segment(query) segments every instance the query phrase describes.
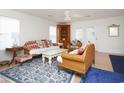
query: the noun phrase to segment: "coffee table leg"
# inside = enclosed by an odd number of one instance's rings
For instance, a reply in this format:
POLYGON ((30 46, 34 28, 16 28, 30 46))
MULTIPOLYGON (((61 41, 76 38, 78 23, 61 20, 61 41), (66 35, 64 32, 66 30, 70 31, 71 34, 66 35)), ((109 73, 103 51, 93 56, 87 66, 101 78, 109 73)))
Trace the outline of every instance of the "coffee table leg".
POLYGON ((53 63, 52 62, 52 57, 49 57, 49 64, 53 63))
POLYGON ((43 64, 45 61, 45 57, 43 55, 42 58, 43 64))

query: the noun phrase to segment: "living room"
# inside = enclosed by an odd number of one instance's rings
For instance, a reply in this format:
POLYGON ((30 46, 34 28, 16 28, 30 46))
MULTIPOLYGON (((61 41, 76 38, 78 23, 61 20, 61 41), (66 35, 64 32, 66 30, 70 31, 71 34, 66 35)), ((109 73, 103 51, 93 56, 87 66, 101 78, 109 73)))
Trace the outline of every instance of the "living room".
POLYGON ((74 1, 66 0, 51 0, 53 1, 45 0, 46 1, 38 0, 30 0, 30 2, 25 0, 5 0, 0 2, 0 82, 1 92, 7 93, 14 92, 12 93, 23 92, 39 92, 37 93, 46 92, 52 92, 56 93, 61 92, 68 92, 73 93, 78 92, 110 92, 123 92, 124 72, 124 47, 123 40, 124 34, 123 30, 124 24, 124 17, 123 2, 120 0, 109 1, 107 0, 102 1, 100 0, 72 0, 74 1))
MULTIPOLYGON (((106 73, 110 72, 110 74, 106 76, 106 78, 110 77, 113 72, 116 72, 113 67, 113 64, 111 63, 110 54, 113 55, 123 55, 124 53, 123 36, 123 26, 124 10, 122 9, 119 10, 115 9, 78 9, 80 10, 72 9, 20 9, 12 10, 2 9, 0 10, 1 20, 1 24, 3 19, 3 25, 1 25, 1 45, 0 58, 1 64, 1 82, 30 82, 34 83, 39 82, 39 83, 48 82, 46 83, 53 82, 68 82, 77 83, 84 82, 83 75, 92 71, 88 71, 89 68, 90 70, 90 66, 97 68, 96 70, 107 71, 106 73), (68 62, 71 60, 66 60, 62 58, 63 56, 67 59, 65 56, 67 53, 60 55, 60 53, 64 52, 68 52, 73 53, 82 47, 84 48, 84 47, 88 42, 89 41, 94 44, 94 53, 92 49, 91 55, 87 54, 93 62, 95 60, 95 64, 92 62, 90 64, 84 72, 76 68, 70 63, 72 66, 67 66, 65 67, 66 64, 60 66, 63 68, 69 68, 69 70, 72 70, 73 75, 70 75, 70 79, 69 77, 67 81, 62 81, 58 79, 58 81, 49 81, 42 79, 43 78, 42 76, 40 81, 40 79, 32 81, 20 81, 19 78, 24 79, 21 75, 21 74, 19 74, 18 79, 12 77, 11 68, 14 68, 17 64, 23 63, 22 65, 29 63, 28 60, 31 59, 37 61, 44 63, 47 63, 48 67, 46 70, 50 70, 49 67, 50 66, 55 62, 52 61, 60 61, 64 60, 68 62), (115 34, 117 33, 113 34, 109 31, 111 27, 116 28, 118 28, 117 36, 110 36, 115 34), (49 40, 53 43, 54 43, 51 48, 46 46, 51 46, 45 44, 44 40, 49 40), (10 33, 10 29, 13 31, 17 31, 16 35, 15 33, 10 36, 7 33, 8 37, 3 35, 7 34, 3 32, 5 32, 10 33), (79 41, 79 45, 75 47, 71 48, 72 42, 76 41, 77 40, 79 41), (13 48, 11 48, 12 46, 15 48, 16 52, 19 52, 19 54, 14 55, 13 48), (33 55, 38 55, 36 54, 40 54, 39 60, 38 58, 34 59, 33 55), (37 43, 42 44, 39 46, 37 46, 37 43), (18 47, 23 47, 23 50, 22 48, 18 49, 15 47, 20 48, 18 47), (27 50, 29 49, 27 48, 32 48, 33 47, 34 49, 27 50), (64 30, 67 32, 62 32, 60 32, 64 30), (95 56, 94 57, 93 60, 91 56, 95 56), (13 22, 14 23, 10 25, 10 21, 11 23, 13 22), (38 48, 35 47, 40 47, 40 51, 38 48), (74 72, 79 72, 77 73, 73 73, 74 70, 74 72), (6 73, 11 73, 10 75, 6 73), (15 61, 16 58, 17 63, 15 61), (60 17, 63 16, 62 18, 60 17), (10 40, 13 39, 15 40, 10 40), (20 52, 21 49, 21 54, 20 52), (10 70, 5 70, 8 69, 10 70), (67 27, 67 31, 66 30, 67 27)), ((91 83, 91 82, 98 83, 123 82, 123 79, 119 79, 124 76, 123 75, 118 79, 117 77, 117 80, 113 81, 113 77, 111 80, 106 80, 105 77, 98 78, 102 80, 97 81, 93 81, 89 80, 85 81, 91 83)), ((122 75, 123 69, 121 66, 119 71, 122 75)), ((66 55, 69 56, 71 59, 76 56, 74 56, 66 55)), ((16 72, 21 73, 20 71, 17 71, 18 67, 16 67, 16 72)), ((118 65, 116 66, 115 64, 115 69, 118 69, 118 65)), ((120 60, 123 60, 123 56, 121 56, 120 60)), ((76 60, 80 57, 78 57, 73 60, 76 60)), ((51 75, 47 75, 46 74, 47 78, 51 75)), ((22 66, 20 66, 20 69, 22 69, 22 66)), ((30 73, 29 75, 35 75, 30 73)), ((48 73, 51 74, 56 74, 54 73, 48 73)), ((41 68, 39 69, 45 69, 43 68, 45 67, 41 68)), ((26 73, 22 73, 22 75, 25 74, 26 73)), ((74 64, 75 66, 78 64, 74 64)), ((64 77, 62 78, 66 78, 68 77, 64 77)), ((68 74, 68 69, 67 72, 68 74)), ((52 75, 51 76, 53 78, 52 75)))

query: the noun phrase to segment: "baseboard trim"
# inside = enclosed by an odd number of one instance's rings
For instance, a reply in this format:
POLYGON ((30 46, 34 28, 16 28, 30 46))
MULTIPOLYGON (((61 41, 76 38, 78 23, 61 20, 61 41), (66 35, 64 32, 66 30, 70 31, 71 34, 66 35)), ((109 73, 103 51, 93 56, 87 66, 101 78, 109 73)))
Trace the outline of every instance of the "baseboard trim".
POLYGON ((124 56, 124 53, 116 53, 110 52, 98 51, 98 50, 95 52, 99 52, 107 54, 116 55, 124 56))

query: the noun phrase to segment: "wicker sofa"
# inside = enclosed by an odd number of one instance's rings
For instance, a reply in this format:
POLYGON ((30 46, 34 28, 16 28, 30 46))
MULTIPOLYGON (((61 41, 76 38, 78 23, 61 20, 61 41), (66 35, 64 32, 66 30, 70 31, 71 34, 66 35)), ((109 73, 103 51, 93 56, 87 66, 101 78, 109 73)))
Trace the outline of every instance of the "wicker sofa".
POLYGON ((59 67, 64 68, 77 72, 77 73, 85 75, 88 70, 94 61, 95 59, 95 48, 94 44, 90 43, 89 43, 84 51, 82 55, 78 55, 66 53, 61 54, 61 56, 63 60, 63 61, 58 64, 59 67))
POLYGON ((55 45, 49 40, 32 40, 34 41, 29 41, 24 44, 23 49, 24 47, 24 52, 25 54, 36 55, 42 54, 43 51, 50 51, 48 50, 59 48, 59 46, 55 45))

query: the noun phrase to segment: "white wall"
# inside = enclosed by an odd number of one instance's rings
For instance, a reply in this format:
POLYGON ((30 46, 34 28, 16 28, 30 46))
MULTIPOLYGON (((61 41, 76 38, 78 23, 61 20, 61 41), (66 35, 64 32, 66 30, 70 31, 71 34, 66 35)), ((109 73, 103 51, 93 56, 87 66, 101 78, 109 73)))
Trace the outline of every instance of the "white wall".
MULTIPOLYGON (((22 45, 27 41, 32 40, 47 39, 49 38, 49 27, 50 25, 54 25, 55 23, 52 22, 38 17, 33 16, 23 13, 12 10, 7 10, 1 9, 0 12, 0 16, 5 16, 14 18, 19 20, 20 22, 20 44, 22 45)), ((5 59, 6 59, 6 57, 10 58, 10 56, 5 56, 9 54, 5 53, 5 51, 0 51, 0 60, 5 59)))
MULTIPOLYGON (((86 29, 90 27, 94 28, 95 33, 96 37, 95 44, 97 52, 98 51, 111 53, 115 53, 124 54, 124 16, 117 16, 119 17, 114 17, 103 19, 94 20, 88 21, 76 22, 72 23, 72 27, 71 30, 72 32, 71 39, 74 39, 75 35, 75 33, 76 29, 77 29, 81 28, 84 33, 86 33, 86 29), (112 25, 110 24, 115 24, 120 25, 119 31, 120 37, 109 37, 108 34, 108 26, 112 25)), ((86 39, 87 38, 82 38, 85 40, 82 41, 88 41, 84 39, 86 39)))

